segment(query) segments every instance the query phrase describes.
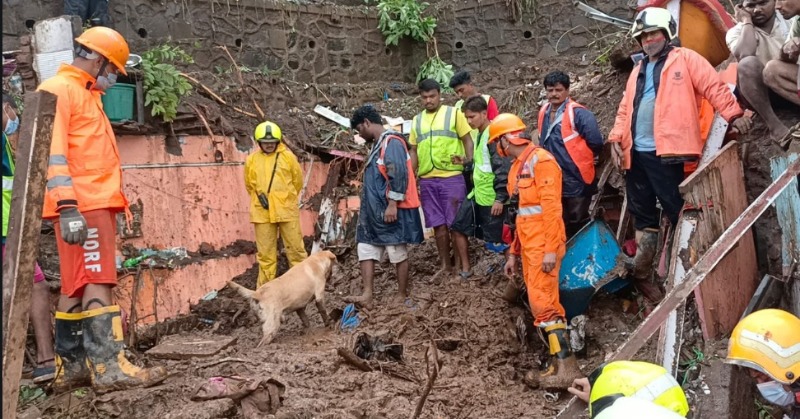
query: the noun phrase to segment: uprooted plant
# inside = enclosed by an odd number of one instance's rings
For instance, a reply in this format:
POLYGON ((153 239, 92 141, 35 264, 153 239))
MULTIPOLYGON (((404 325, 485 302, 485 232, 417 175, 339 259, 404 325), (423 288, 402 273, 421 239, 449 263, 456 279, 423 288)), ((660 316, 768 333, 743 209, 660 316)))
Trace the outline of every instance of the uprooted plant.
POLYGON ((149 50, 142 55, 142 67, 144 75, 145 106, 150 106, 152 116, 159 116, 166 122, 171 122, 177 115, 177 109, 181 99, 192 91, 192 87, 187 80, 182 77, 174 64, 179 63, 189 64, 193 62, 193 58, 179 47, 165 44, 149 50))
POLYGON ((430 3, 414 0, 380 0, 377 4, 379 15, 379 28, 385 37, 385 45, 397 45, 400 39, 404 37, 409 37, 417 41, 426 43, 428 59, 420 66, 417 76, 417 81, 430 78, 439 82, 445 90, 449 89, 449 81, 453 74, 453 66, 445 62, 440 58, 436 44, 436 39, 433 34, 437 24, 436 18, 432 16, 423 16, 430 3))

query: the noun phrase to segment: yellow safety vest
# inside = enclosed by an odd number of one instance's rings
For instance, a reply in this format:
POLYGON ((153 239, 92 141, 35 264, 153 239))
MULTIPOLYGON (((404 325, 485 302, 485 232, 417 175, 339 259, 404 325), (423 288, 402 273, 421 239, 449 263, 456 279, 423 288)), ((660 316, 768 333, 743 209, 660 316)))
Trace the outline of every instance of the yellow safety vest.
POLYGON ((432 123, 428 127, 423 127, 422 120, 423 114, 421 113, 415 116, 412 122, 412 126, 415 131, 416 136, 418 160, 418 175, 422 176, 435 169, 446 171, 463 171, 463 166, 451 163, 451 155, 464 155, 464 149, 456 131, 456 123, 457 109, 446 105, 441 105, 434 115, 432 123))
POLYGON ((13 174, 15 171, 14 155, 9 142, 4 132, 3 134, 5 146, 3 152, 7 154, 10 164, 12 175, 10 176, 2 176, 2 218, 2 236, 5 237, 7 236, 11 206, 12 193, 12 189, 14 178, 13 174))

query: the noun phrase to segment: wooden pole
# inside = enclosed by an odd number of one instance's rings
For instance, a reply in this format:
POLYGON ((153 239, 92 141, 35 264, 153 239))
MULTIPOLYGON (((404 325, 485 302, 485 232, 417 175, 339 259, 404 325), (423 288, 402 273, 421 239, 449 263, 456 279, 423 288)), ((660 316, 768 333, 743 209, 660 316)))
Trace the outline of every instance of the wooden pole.
POLYGON ((15 418, 29 316, 30 302, 42 220, 41 216, 45 190, 51 140, 56 109, 56 96, 46 92, 33 92, 25 96, 25 116, 23 120, 16 155, 16 165, 8 235, 6 239, 6 254, 3 260, 3 314, 2 418, 15 418))
MULTIPOLYGON (((744 211, 702 256, 697 263, 686 275, 682 283, 676 285, 653 311, 607 361, 628 360, 633 357, 664 322, 672 311, 676 309, 693 291, 740 240, 765 211, 800 172, 800 160, 796 160, 744 211)), ((587 406, 582 402, 578 402, 574 396, 565 408, 559 413, 558 418, 577 418, 587 406)))

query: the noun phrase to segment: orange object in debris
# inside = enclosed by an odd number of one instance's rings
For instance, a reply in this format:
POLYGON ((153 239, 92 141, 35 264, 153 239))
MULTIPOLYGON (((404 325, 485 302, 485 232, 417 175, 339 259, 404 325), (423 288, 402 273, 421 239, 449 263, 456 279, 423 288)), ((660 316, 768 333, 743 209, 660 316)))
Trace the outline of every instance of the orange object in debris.
MULTIPOLYGON (((715 67, 723 62, 729 57, 730 53, 725 40, 726 31, 736 25, 731 17, 717 0, 681 0, 679 16, 675 16, 679 26, 678 35, 681 42, 681 46, 694 50, 704 57, 715 67)), ((667 5, 671 0, 653 0, 638 7, 639 12, 648 7, 659 7, 671 9, 667 5)))
POLYGON ((518 194, 519 204, 517 212, 515 241, 511 248, 513 254, 521 255, 523 273, 535 326, 539 326, 541 323, 565 318, 565 311, 559 300, 558 282, 560 265, 566 250, 565 244, 566 239, 561 200, 562 177, 561 170, 552 155, 541 147, 531 144, 519 158, 515 160, 509 172, 508 190, 511 195, 518 194), (556 253, 556 266, 549 272, 543 272, 542 267, 543 257, 548 253, 556 253))

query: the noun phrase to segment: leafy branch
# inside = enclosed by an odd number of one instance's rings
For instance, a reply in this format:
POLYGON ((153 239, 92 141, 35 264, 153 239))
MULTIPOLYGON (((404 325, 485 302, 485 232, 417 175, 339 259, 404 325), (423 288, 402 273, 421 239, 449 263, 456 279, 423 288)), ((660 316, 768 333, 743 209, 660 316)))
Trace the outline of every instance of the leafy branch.
POLYGON ((423 13, 430 3, 424 2, 421 3, 415 0, 381 0, 377 6, 379 14, 379 23, 378 27, 386 38, 385 41, 386 45, 397 45, 400 39, 407 36, 419 42, 427 42, 432 38, 436 25, 436 20, 433 16, 422 17, 423 13))
POLYGON ((181 99, 192 91, 192 85, 182 77, 174 64, 179 63, 189 64, 194 62, 192 57, 177 46, 161 45, 145 52, 142 57, 142 66, 144 74, 145 106, 151 106, 151 116, 160 116, 166 122, 171 122, 177 115, 177 109, 181 99))

